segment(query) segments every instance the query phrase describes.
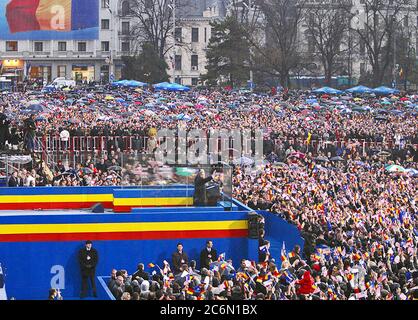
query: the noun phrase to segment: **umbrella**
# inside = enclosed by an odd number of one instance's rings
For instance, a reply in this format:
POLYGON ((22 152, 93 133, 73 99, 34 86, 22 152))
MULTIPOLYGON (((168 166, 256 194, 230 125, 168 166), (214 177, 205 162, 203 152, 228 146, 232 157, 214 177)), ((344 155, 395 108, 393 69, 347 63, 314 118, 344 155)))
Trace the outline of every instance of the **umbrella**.
POLYGON ((116 171, 122 171, 122 167, 121 167, 117 165, 113 165, 115 166, 111 166, 107 169, 109 170, 116 171))
POLYGON ((410 175, 414 176, 418 175, 418 170, 411 168, 409 168, 404 171, 410 175))
POLYGON ((386 167, 385 170, 389 172, 405 172, 405 168, 402 167, 398 165, 390 165, 386 167))
POLYGON ((314 159, 318 161, 328 162, 330 161, 327 157, 323 156, 319 156, 314 159))
POLYGON ((345 159, 340 156, 335 156, 337 157, 333 157, 329 160, 334 161, 345 161, 343 160, 345 159))
POLYGON ((254 162, 254 160, 250 158, 244 156, 233 160, 233 164, 238 165, 248 166, 253 164, 254 162))
POLYGON ((82 168, 82 172, 85 174, 89 174, 93 173, 93 170, 89 168, 82 168))
POLYGON ((392 154, 389 152, 385 151, 381 151, 376 155, 379 156, 389 156, 392 154))
POLYGON ((176 168, 176 174, 180 176, 187 177, 193 176, 196 172, 196 169, 189 168, 185 167, 179 167, 181 168, 176 168))
POLYGON ((295 157, 301 159, 305 158, 305 154, 300 152, 295 152, 291 153, 288 157, 295 157))

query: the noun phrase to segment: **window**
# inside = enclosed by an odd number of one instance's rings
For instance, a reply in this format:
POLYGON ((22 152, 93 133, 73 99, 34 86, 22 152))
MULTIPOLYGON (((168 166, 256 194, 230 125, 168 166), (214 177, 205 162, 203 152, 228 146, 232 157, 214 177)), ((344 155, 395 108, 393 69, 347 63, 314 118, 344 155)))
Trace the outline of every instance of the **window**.
POLYGON ((204 31, 204 41, 206 44, 207 40, 207 29, 205 26, 204 31))
POLYGON ((198 84, 198 78, 194 78, 190 79, 192 80, 192 86, 197 86, 198 84))
POLYGON ((198 70, 198 55, 191 55, 191 66, 192 70, 198 70))
POLYGON ((130 14, 131 12, 130 4, 129 1, 126 1, 122 2, 122 8, 121 12, 122 11, 121 15, 124 16, 126 16, 130 14))
POLYGON ((182 40, 182 28, 180 27, 176 28, 175 29, 175 38, 177 42, 181 42, 182 40))
POLYGON ((34 51, 37 52, 42 52, 43 50, 43 42, 34 42, 34 51))
POLYGON ((198 42, 199 40, 199 29, 197 28, 192 28, 192 42, 198 42))
POLYGON ((110 22, 109 19, 102 19, 101 22, 101 29, 104 30, 109 30, 110 26, 110 22))
POLYGON ((78 51, 81 52, 86 52, 87 50, 86 51, 87 47, 86 49, 87 45, 86 42, 78 42, 78 51))
POLYGON ((175 55, 175 70, 181 70, 182 68, 182 56, 180 55, 175 55))
POLYGON ((16 41, 6 41, 6 51, 18 51, 18 42, 16 41))
POLYGON ((129 35, 130 33, 130 22, 122 22, 122 34, 125 35, 129 35))
POLYGON ((66 45, 68 43, 64 42, 58 42, 58 51, 65 51, 67 50, 66 45))
POLYGON ((64 65, 59 65, 57 68, 57 73, 58 77, 64 77, 65 79, 66 75, 66 66, 64 65))
POLYGON ((125 52, 129 52, 130 50, 130 42, 122 42, 122 51, 125 52))
POLYGON ((182 84, 182 80, 180 76, 179 78, 178 75, 175 79, 175 83, 180 84, 182 84))
POLYGON ((101 0, 101 8, 109 8, 109 4, 110 0, 101 0))
POLYGON ((110 46, 109 41, 102 41, 101 43, 101 47, 102 51, 106 52, 110 52, 109 51, 110 46))

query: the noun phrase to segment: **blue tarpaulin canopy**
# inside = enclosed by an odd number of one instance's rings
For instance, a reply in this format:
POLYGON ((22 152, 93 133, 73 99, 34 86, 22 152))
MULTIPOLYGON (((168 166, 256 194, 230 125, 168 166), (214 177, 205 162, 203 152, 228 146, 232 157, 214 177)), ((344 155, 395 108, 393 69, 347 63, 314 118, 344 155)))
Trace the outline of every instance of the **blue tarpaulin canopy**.
POLYGON ((375 94, 382 95, 399 94, 400 92, 399 90, 383 86, 379 87, 378 87, 373 90, 375 94))
POLYGON ((322 94, 339 94, 344 93, 341 91, 333 88, 327 87, 323 87, 315 90, 313 90, 313 93, 322 94))
POLYGON ((142 87, 147 86, 147 84, 139 81, 133 80, 121 80, 112 83, 112 86, 121 87, 142 87))
POLYGON ((357 94, 374 93, 374 90, 371 88, 365 86, 361 86, 361 85, 346 90, 346 92, 357 94))
POLYGON ((183 86, 179 84, 175 83, 162 82, 162 83, 155 84, 154 87, 157 90, 173 91, 177 91, 182 92, 191 90, 190 89, 189 87, 183 86))

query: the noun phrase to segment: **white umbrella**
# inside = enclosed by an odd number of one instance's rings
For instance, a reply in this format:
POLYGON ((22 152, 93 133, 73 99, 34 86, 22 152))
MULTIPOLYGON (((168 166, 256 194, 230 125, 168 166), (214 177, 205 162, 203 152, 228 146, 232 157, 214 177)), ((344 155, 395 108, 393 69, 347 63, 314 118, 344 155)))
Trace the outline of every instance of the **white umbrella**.
POLYGON ((233 160, 233 163, 236 165, 243 165, 245 166, 254 164, 254 160, 250 158, 244 156, 233 160))

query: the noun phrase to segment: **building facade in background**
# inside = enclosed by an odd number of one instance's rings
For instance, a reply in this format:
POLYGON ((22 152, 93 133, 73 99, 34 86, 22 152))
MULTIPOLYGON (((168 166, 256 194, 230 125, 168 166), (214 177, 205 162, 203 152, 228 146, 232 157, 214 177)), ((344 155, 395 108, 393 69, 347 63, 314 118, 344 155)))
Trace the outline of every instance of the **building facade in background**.
MULTIPOLYGON (((22 8, 16 0, 0 0, 0 74, 5 74, 21 79, 36 79, 49 82, 58 77, 62 77, 79 81, 94 81, 103 83, 121 78, 122 56, 133 54, 137 45, 131 31, 136 22, 130 11, 129 0, 39 0, 22 8)), ((210 22, 214 19, 221 18, 224 13, 220 1, 192 0, 190 7, 179 11, 176 24, 176 44, 166 58, 169 66, 168 72, 177 82, 187 85, 197 85, 201 74, 205 72, 206 58, 206 48, 210 38, 210 22)))

